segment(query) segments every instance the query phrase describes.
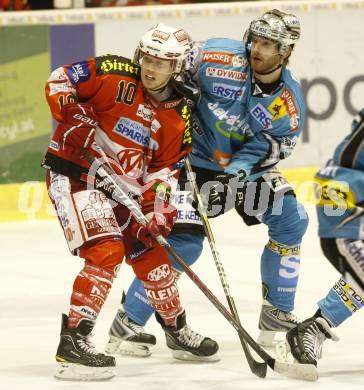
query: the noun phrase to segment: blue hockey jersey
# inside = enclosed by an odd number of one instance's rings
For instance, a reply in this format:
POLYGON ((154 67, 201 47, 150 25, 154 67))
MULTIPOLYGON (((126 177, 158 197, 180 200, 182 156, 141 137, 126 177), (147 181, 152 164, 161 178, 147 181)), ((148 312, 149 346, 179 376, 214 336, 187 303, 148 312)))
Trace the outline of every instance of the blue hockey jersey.
POLYGON ((202 96, 193 117, 202 131, 194 135, 192 157, 192 163, 196 166, 237 175, 243 172, 247 180, 254 180, 260 176, 268 169, 290 155, 296 144, 297 139, 303 128, 305 115, 304 100, 299 83, 294 78, 288 69, 283 68, 279 86, 271 95, 265 95, 254 80, 248 61, 245 44, 239 41, 223 38, 214 38, 206 41, 198 58, 198 69, 195 77, 201 89, 202 96))
POLYGON ((319 236, 329 238, 364 239, 364 123, 364 108, 353 121, 351 131, 340 143, 336 148, 332 159, 327 162, 325 166, 318 171, 315 177, 318 202, 316 207, 319 224, 319 236))

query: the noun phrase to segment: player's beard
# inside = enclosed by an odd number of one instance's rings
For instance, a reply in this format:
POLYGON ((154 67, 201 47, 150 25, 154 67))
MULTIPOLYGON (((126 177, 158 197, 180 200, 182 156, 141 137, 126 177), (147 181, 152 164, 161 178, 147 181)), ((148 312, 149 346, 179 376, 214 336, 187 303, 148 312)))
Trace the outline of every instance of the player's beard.
POLYGON ((282 64, 282 56, 278 54, 265 59, 261 56, 252 56, 250 60, 251 66, 253 71, 257 74, 269 74, 269 73, 274 71, 279 68, 282 64))

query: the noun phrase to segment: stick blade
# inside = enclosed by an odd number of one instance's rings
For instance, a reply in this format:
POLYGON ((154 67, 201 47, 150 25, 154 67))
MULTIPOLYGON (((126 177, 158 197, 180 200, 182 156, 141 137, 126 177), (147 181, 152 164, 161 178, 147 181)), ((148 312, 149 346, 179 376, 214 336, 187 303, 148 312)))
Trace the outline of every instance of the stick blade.
POLYGON ((249 360, 249 365, 252 372, 254 374, 258 377, 263 378, 265 378, 267 373, 267 364, 263 362, 259 362, 255 361, 251 362, 249 360))
MULTIPOLYGON (((251 372, 258 377, 263 378, 265 378, 267 373, 267 363, 265 362, 260 362, 256 360, 249 349, 249 348, 242 334, 239 333, 239 337, 245 354, 246 359, 250 368, 251 372)), ((240 324, 240 319, 239 322, 240 324)))
POLYGON ((284 363, 275 361, 274 367, 274 371, 285 376, 290 378, 299 379, 307 381, 317 381, 318 375, 317 369, 314 365, 310 364, 289 363, 284 363))

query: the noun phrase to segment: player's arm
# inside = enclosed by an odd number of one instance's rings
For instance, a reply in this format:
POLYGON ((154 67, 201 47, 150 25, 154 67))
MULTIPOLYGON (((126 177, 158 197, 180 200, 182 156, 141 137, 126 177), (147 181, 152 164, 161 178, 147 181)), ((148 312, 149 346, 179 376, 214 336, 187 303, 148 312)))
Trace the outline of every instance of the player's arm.
POLYGON ((242 148, 238 152, 234 154, 229 165, 225 169, 225 173, 234 176, 238 176, 241 180, 248 181, 246 180, 252 181, 259 177, 266 170, 276 165, 279 161, 288 157, 296 146, 298 134, 287 134, 283 136, 267 131, 262 131, 246 142, 242 148))
POLYGON ((46 168, 65 175, 76 178, 80 176, 76 166, 72 165, 69 160, 78 164, 82 156, 84 150, 89 148, 94 141, 95 131, 98 125, 98 118, 93 106, 88 102, 91 97, 93 97, 101 86, 101 77, 96 77, 95 59, 91 59, 87 61, 63 66, 53 71, 46 84, 45 93, 52 114, 55 120, 59 123, 53 135, 45 157, 41 165, 46 168))
POLYGON ((253 134, 233 156, 229 164, 225 169, 223 173, 216 176, 215 180, 222 184, 211 186, 208 198, 208 207, 221 206, 225 201, 224 193, 230 193, 236 188, 240 187, 243 182, 250 181, 254 181, 263 175, 265 171, 275 166, 281 160, 289 156, 292 152, 297 143, 297 139, 303 128, 303 113, 297 113, 298 120, 292 121, 289 115, 284 116, 274 121, 269 122, 267 128, 253 134))
MULTIPOLYGON (((240 177, 244 180, 254 180, 260 176, 263 172, 277 164, 281 160, 290 156, 296 146, 298 138, 303 129, 304 123, 304 112, 299 112, 297 107, 294 118, 288 114, 276 120, 268 122, 267 128, 257 132, 247 140, 241 148, 233 155, 229 165, 224 169, 227 174, 240 177)), ((254 117, 248 120, 255 121, 254 117)))
POLYGON ((363 170, 363 165, 364 147, 362 141, 364 138, 364 109, 362 109, 354 118, 352 122, 351 129, 351 133, 344 138, 344 139, 337 147, 334 154, 334 161, 339 165, 348 168, 363 170))
POLYGON ((102 84, 102 78, 96 76, 96 59, 92 58, 87 61, 80 62, 62 66, 52 72, 46 83, 45 90, 46 98, 50 108, 52 115, 56 121, 61 122, 63 121, 62 108, 67 104, 76 102, 85 103, 93 96, 95 95, 102 84))

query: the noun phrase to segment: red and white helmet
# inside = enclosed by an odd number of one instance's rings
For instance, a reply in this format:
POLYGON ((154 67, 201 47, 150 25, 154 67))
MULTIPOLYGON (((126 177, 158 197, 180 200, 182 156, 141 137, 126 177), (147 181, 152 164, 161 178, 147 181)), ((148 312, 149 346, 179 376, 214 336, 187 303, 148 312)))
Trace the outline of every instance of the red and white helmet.
POLYGON ((144 34, 139 42, 138 47, 137 47, 134 60, 138 63, 143 53, 144 54, 149 55, 159 59, 167 60, 172 62, 172 73, 180 73, 182 69, 184 69, 187 56, 191 48, 191 41, 189 36, 184 29, 171 27, 161 23, 159 23, 144 34))

